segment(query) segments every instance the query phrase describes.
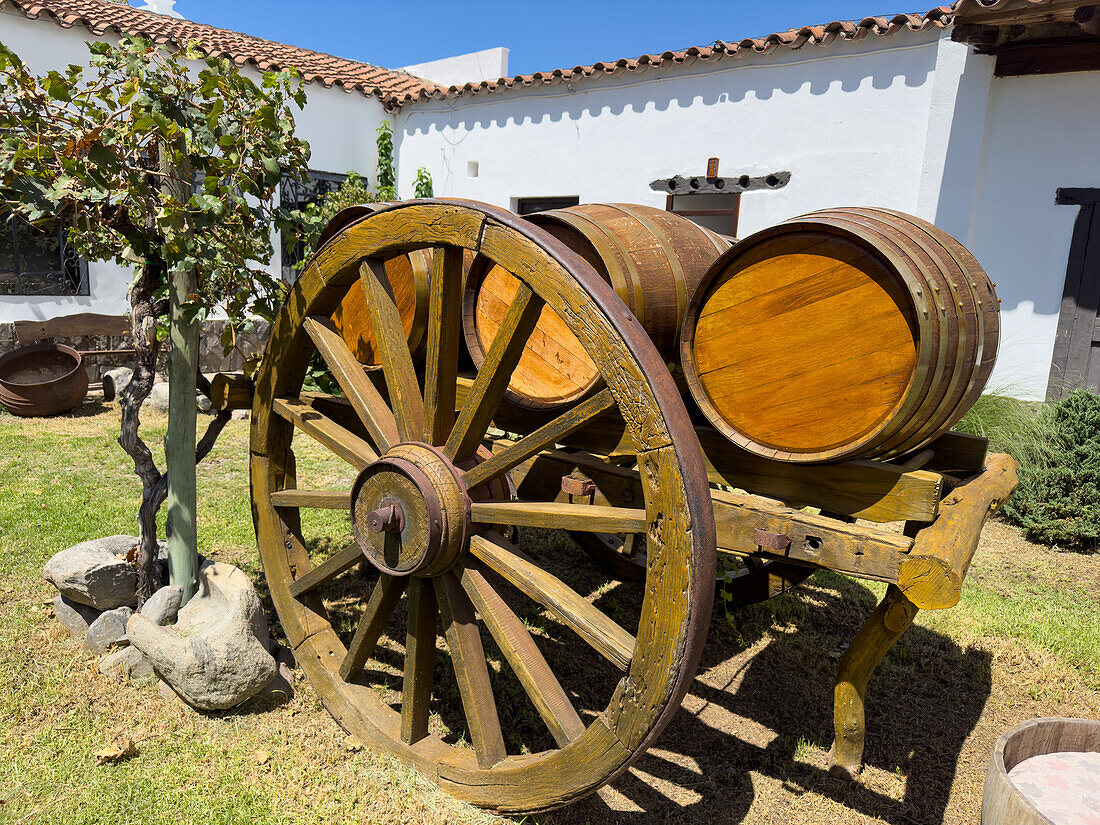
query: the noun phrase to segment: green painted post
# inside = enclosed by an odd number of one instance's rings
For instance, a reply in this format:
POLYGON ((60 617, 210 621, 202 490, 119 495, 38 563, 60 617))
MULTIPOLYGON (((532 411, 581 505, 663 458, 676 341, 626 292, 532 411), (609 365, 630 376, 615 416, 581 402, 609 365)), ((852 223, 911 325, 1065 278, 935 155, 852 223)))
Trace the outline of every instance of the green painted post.
MULTIPOLYGON (((197 407, 196 402, 196 379, 198 372, 200 322, 186 316, 183 306, 191 295, 197 292, 197 278, 194 270, 176 270, 168 272, 170 315, 169 348, 169 420, 165 444, 167 496, 169 582, 183 587, 183 604, 197 592, 198 582, 196 452, 197 407)), ((172 172, 164 185, 166 194, 184 202, 190 197, 190 170, 161 164, 172 172)))

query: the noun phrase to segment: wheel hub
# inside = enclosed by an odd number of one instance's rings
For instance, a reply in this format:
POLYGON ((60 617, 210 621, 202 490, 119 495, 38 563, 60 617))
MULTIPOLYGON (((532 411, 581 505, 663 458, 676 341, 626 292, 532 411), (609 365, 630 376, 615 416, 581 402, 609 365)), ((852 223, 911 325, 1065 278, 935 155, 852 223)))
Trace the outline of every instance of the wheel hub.
POLYGON ((451 568, 465 547, 469 531, 470 498, 458 470, 438 449, 423 443, 398 444, 359 474, 352 491, 351 516, 354 536, 365 557, 382 572, 397 576, 435 576, 451 568))

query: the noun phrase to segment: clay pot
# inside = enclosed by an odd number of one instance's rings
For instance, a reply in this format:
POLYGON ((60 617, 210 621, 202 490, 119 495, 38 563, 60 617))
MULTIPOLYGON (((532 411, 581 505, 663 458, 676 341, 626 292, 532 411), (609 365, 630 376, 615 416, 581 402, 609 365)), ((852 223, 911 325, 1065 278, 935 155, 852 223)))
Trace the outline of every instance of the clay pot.
POLYGON ((89 380, 80 354, 70 347, 58 344, 42 343, 20 348, 0 357, 0 403, 14 414, 27 417, 55 415, 69 410, 81 404, 87 393, 89 380))

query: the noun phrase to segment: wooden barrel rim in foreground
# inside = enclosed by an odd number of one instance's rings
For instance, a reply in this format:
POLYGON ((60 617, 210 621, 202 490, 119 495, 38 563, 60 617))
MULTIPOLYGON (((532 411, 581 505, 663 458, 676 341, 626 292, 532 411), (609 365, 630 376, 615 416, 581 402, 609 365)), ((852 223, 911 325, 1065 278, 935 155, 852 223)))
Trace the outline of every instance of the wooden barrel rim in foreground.
MULTIPOLYGON (((681 355, 686 381, 699 406, 719 431, 751 452, 781 460, 808 462, 893 454, 921 433, 930 433, 927 416, 943 419, 938 403, 960 392, 947 381, 969 386, 968 354, 977 349, 959 338, 975 324, 960 325, 956 307, 962 302, 961 287, 941 268, 946 262, 925 239, 899 230, 882 237, 892 218, 832 211, 830 215, 811 214, 760 232, 742 241, 715 264, 694 296, 682 330, 681 355), (768 346, 780 361, 769 365, 782 375, 760 375, 760 388, 734 389, 714 401, 710 385, 719 377, 718 356, 700 349, 699 332, 709 315, 721 312, 730 317, 713 319, 703 337, 721 328, 721 358, 756 358, 758 367, 768 366, 768 346), (717 299, 728 304, 711 304, 718 292, 737 274, 745 278, 737 287, 760 291, 737 313, 731 289, 717 299), (755 354, 738 336, 759 336, 761 355, 755 354), (827 358, 839 346, 854 353, 847 361, 827 358), (738 415, 758 416, 759 422, 738 420, 738 415), (808 388, 798 395, 799 381, 808 388), (729 398, 741 405, 731 410, 729 398), (848 428, 834 424, 852 421, 848 428), (807 291, 812 284, 821 294, 807 291)), ((735 365, 731 361, 719 367, 724 371, 735 365)))
MULTIPOLYGON (((1100 753, 1100 722, 1086 719, 1044 717, 1027 720, 1003 734, 996 743, 989 764, 982 798, 981 825, 1048 825, 1052 822, 1013 781, 1010 773, 1016 766, 1030 758, 1056 753, 1100 753)), ((1067 821, 1074 819, 1073 814, 1067 814, 1067 821)))

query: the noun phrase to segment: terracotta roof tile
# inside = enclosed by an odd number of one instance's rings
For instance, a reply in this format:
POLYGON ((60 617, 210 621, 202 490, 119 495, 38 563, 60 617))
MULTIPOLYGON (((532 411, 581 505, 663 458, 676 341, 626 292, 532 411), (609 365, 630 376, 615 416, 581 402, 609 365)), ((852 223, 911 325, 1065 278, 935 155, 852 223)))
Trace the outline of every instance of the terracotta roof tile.
MULTIPOLYGON (((239 65, 251 64, 260 70, 296 67, 307 80, 377 96, 388 109, 421 100, 438 99, 550 84, 618 72, 633 72, 652 67, 725 59, 743 54, 768 54, 781 48, 796 50, 808 45, 827 46, 836 41, 857 41, 869 36, 889 36, 901 31, 920 31, 951 26, 954 6, 939 6, 923 14, 900 14, 890 17, 867 17, 857 21, 836 21, 735 41, 720 41, 704 46, 534 73, 457 86, 443 87, 412 75, 190 21, 168 17, 103 0, 0 0, 0 8, 11 6, 33 19, 45 14, 63 26, 84 25, 96 36, 110 31, 144 36, 158 43, 196 41, 208 54, 229 58, 239 65)), ((962 0, 954 5, 996 6, 1006 0, 962 0)), ((1049 0, 1030 0, 1039 4, 1049 0)))
MULTIPOLYGON (((926 13, 899 14, 891 17, 867 17, 858 21, 834 21, 827 24, 795 28, 756 38, 748 38, 737 41, 718 41, 709 45, 607 62, 598 62, 588 66, 579 66, 456 86, 409 90, 396 102, 401 103, 432 98, 438 99, 495 92, 520 87, 529 87, 624 71, 631 72, 651 67, 723 59, 741 54, 768 54, 780 48, 797 49, 810 45, 827 46, 837 40, 857 41, 871 35, 889 36, 902 31, 922 31, 935 28, 944 29, 951 25, 954 7, 948 5, 934 8, 926 13)), ((968 0, 990 5, 1002 0, 968 0)))
POLYGON ((357 91, 367 96, 376 96, 389 108, 440 88, 430 82, 406 73, 263 39, 258 37, 150 12, 102 0, 0 0, 0 8, 13 7, 32 20, 45 15, 66 28, 81 24, 98 36, 110 31, 144 37, 158 43, 195 41, 208 55, 227 58, 239 66, 250 64, 260 70, 297 68, 306 80, 327 86, 340 85, 348 91, 357 91))

